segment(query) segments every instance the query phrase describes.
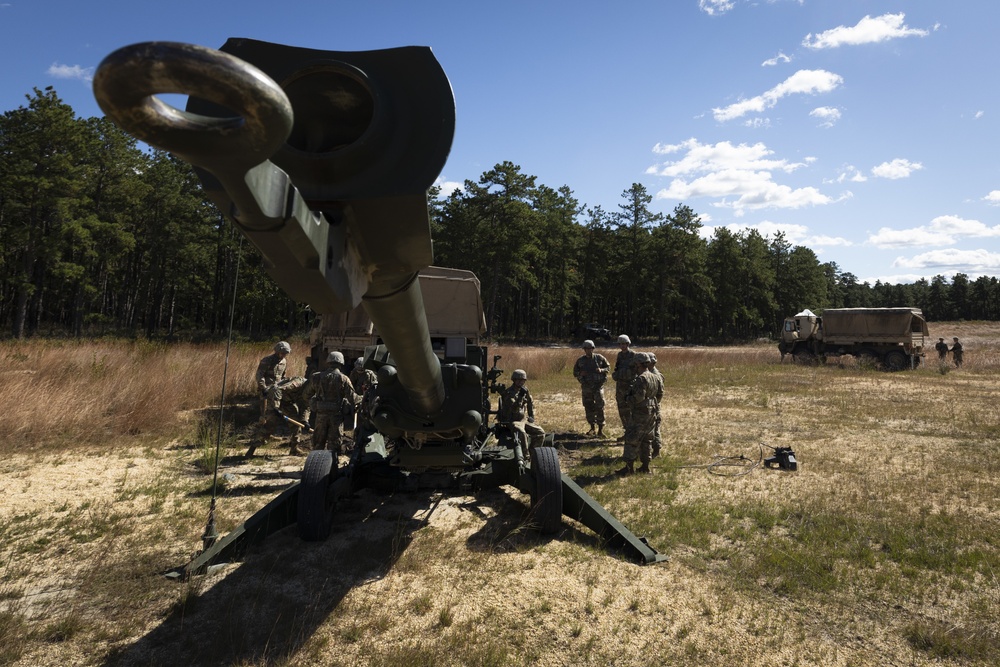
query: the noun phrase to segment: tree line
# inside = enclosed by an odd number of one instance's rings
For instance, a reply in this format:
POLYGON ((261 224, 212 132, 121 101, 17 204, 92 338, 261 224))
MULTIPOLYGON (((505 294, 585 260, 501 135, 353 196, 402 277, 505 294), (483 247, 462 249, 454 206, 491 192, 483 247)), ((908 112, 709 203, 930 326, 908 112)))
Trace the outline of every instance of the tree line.
MULTIPOLYGON (((580 203, 567 185, 554 190, 506 160, 445 197, 431 189, 430 212, 436 264, 475 271, 480 280, 489 336, 511 340, 566 339, 582 322, 599 322, 617 332, 660 342, 729 342, 776 335, 783 318, 807 307, 912 306, 922 308, 929 320, 1000 320, 1000 286, 995 276, 969 280, 964 274, 897 285, 862 282, 832 262, 821 263, 810 248, 792 245, 781 233, 767 239, 754 230, 736 233, 718 227, 705 239, 699 215, 685 204, 664 215, 650 210, 652 198, 638 182, 623 191, 616 211, 580 203)), ((0 318, 10 335, 121 335, 154 339, 217 337, 228 328, 230 307, 235 304, 234 329, 241 336, 253 338, 303 333, 312 316, 306 306, 292 302, 268 277, 256 252, 207 200, 191 167, 163 152, 146 150, 104 118, 78 118, 50 87, 27 96, 27 104, 0 116, 0 318)))

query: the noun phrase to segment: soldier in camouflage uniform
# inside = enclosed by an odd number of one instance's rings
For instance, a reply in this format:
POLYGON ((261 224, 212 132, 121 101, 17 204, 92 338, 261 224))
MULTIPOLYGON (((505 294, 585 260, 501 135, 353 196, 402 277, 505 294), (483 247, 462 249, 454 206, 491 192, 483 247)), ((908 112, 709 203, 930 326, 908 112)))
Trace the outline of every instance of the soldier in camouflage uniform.
POLYGON ((534 423, 533 401, 529 391, 526 386, 527 375, 525 371, 519 369, 512 372, 512 385, 501 393, 499 403, 497 419, 502 424, 509 425, 522 436, 522 442, 527 444, 530 449, 543 446, 545 434, 543 429, 534 423))
POLYGON ((631 410, 626 401, 626 395, 634 377, 633 362, 636 353, 630 350, 631 341, 627 335, 621 334, 617 340, 620 347, 612 376, 616 384, 616 402, 620 419, 624 430, 628 430, 628 416, 631 410))
MULTIPOLYGON (((277 388, 280 392, 280 404, 282 413, 297 422, 308 425, 311 413, 309 402, 307 397, 308 387, 308 379, 298 376, 278 383, 277 388)), ((290 455, 304 455, 305 451, 299 448, 303 444, 300 437, 302 428, 296 424, 289 422, 290 440, 290 455)))
POLYGON ((280 393, 274 395, 277 388, 277 383, 285 378, 286 359, 291 350, 290 345, 283 340, 274 345, 274 353, 263 358, 259 363, 255 377, 260 393, 260 417, 246 453, 246 457, 252 456, 258 446, 262 446, 269 437, 273 435, 278 426, 282 421, 278 412, 281 398, 280 393))
POLYGON ((344 443, 344 422, 346 415, 352 414, 358 398, 348 377, 341 372, 344 362, 343 354, 333 350, 328 357, 328 367, 325 371, 314 373, 309 382, 309 396, 314 400, 313 409, 316 417, 313 435, 313 450, 328 449, 336 453, 340 452, 344 443))
POLYGON ((354 363, 354 365, 350 373, 349 378, 356 394, 364 395, 367 388, 377 383, 377 377, 374 372, 363 367, 364 359, 360 356, 354 363))
POLYGON ((662 394, 662 384, 658 376, 648 370, 648 356, 644 353, 636 353, 636 376, 626 394, 626 401, 631 407, 629 426, 626 431, 623 457, 625 465, 617 474, 650 473, 649 465, 658 406, 657 396, 662 394), (642 465, 639 469, 634 469, 634 462, 638 458, 642 465))
POLYGON ((581 383, 582 399, 587 421, 590 427, 586 435, 593 435, 597 426, 597 435, 604 437, 603 429, 605 424, 603 386, 606 381, 610 365, 603 355, 594 353, 595 343, 590 340, 584 340, 582 346, 585 354, 576 360, 573 370, 573 375, 581 383))
POLYGON ((659 407, 663 397, 664 385, 664 379, 661 373, 656 367, 657 360, 655 354, 651 352, 647 354, 649 361, 648 368, 659 380, 660 390, 656 396, 657 403, 654 436, 652 446, 651 456, 654 458, 659 456, 661 449, 662 442, 661 433, 661 424, 662 420, 659 407))

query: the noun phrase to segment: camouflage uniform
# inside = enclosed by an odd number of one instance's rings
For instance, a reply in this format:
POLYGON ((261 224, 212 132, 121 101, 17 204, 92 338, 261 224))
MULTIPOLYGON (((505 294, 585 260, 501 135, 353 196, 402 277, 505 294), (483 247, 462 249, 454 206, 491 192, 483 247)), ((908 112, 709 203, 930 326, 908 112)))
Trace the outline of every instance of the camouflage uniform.
POLYGON ((343 444, 345 415, 352 411, 358 399, 348 377, 341 372, 339 366, 333 366, 324 371, 314 373, 310 380, 309 396, 314 398, 313 409, 316 415, 313 436, 313 449, 329 449, 337 453, 343 444))
POLYGON ((530 448, 540 447, 544 444, 545 431, 534 423, 533 401, 528 388, 514 384, 502 392, 500 396, 498 412, 498 421, 503 424, 508 424, 518 432, 523 438, 522 442, 527 443, 530 448))
POLYGON ((616 384, 616 400, 619 416, 624 429, 628 430, 630 408, 626 399, 626 395, 635 376, 633 365, 636 353, 630 349, 623 349, 617 354, 616 361, 612 377, 616 384))
POLYGON ((260 417, 250 443, 246 456, 251 456, 256 448, 263 445, 272 436, 283 421, 278 413, 280 406, 281 394, 277 387, 277 383, 284 379, 286 364, 285 356, 276 352, 265 357, 259 362, 255 377, 260 393, 260 417))
POLYGON ((285 378, 285 371, 287 362, 285 357, 276 352, 263 358, 259 363, 256 373, 256 382, 260 390, 263 415, 263 408, 267 393, 269 388, 285 378))
POLYGON ((956 336, 953 340, 953 344, 950 350, 953 356, 953 360, 956 367, 961 367, 963 364, 963 346, 956 336))
POLYGON ((655 366, 656 362, 655 354, 651 353, 646 353, 650 359, 649 371, 658 377, 659 383, 659 391, 656 397, 657 406, 656 411, 654 436, 652 446, 652 457, 657 457, 660 453, 662 444, 661 431, 661 424, 662 420, 659 407, 663 397, 664 391, 664 380, 663 376, 655 366))
POLYGON ((658 410, 657 395, 662 396, 662 383, 659 377, 648 370, 644 370, 634 378, 626 394, 626 401, 631 407, 631 417, 628 429, 626 431, 623 457, 630 472, 633 461, 637 458, 642 462, 641 472, 648 472, 656 418, 658 410))
POLYGON ((356 365, 351 371, 349 377, 355 392, 360 395, 363 395, 368 387, 377 383, 377 375, 372 371, 356 365))
POLYGON ((603 386, 606 381, 610 365, 606 358, 602 354, 595 353, 591 355, 585 354, 576 360, 573 370, 574 377, 581 383, 582 400, 587 421, 590 426, 590 433, 593 433, 595 425, 599 427, 603 434, 603 427, 605 423, 603 386))
MULTIPOLYGON (((311 414, 311 410, 307 396, 308 388, 308 380, 300 375, 278 384, 277 388, 280 393, 280 405, 283 413, 298 422, 308 424, 311 414)), ((300 434, 302 429, 297 424, 288 423, 291 438, 290 445, 294 448, 301 443, 300 434)))

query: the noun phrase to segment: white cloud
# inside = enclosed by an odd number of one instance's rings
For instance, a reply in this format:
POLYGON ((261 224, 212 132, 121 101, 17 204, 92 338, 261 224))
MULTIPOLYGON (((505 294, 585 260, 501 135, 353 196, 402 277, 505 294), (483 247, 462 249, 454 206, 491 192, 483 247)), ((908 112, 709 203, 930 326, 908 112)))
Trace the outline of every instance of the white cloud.
MULTIPOLYGON (((737 0, 699 0, 699 8, 708 15, 720 15, 726 13, 735 7, 737 0)), ((774 4, 781 0, 767 0, 767 4, 774 4)), ((804 0, 791 0, 801 5, 804 3, 804 0)), ((752 0, 750 4, 756 4, 756 0, 752 0)))
POLYGON ((758 117, 757 118, 749 119, 744 122, 744 126, 750 128, 757 129, 762 128, 766 128, 770 127, 771 123, 770 118, 758 117))
POLYGON ((791 58, 782 52, 778 51, 780 52, 774 57, 764 61, 761 65, 765 67, 774 66, 780 63, 787 63, 791 62, 791 58))
POLYGON ((843 78, 839 75, 823 70, 799 70, 778 85, 762 94, 752 98, 740 101, 723 108, 713 108, 713 115, 717 121, 722 122, 740 117, 750 113, 759 113, 776 105, 781 98, 794 94, 815 94, 831 92, 843 83, 843 78))
POLYGON ((833 181, 823 181, 826 182, 833 182, 837 183, 852 182, 867 182, 867 177, 864 173, 852 165, 846 165, 843 169, 833 181))
POLYGON ((65 65, 54 63, 48 68, 47 72, 50 76, 61 79, 75 79, 87 82, 92 81, 93 75, 93 68, 84 68, 77 65, 65 65))
POLYGON ((710 197, 723 199, 712 206, 731 209, 735 216, 742 216, 746 211, 770 208, 798 208, 832 203, 832 199, 812 187, 794 188, 773 181, 773 171, 790 173, 812 162, 811 158, 798 163, 772 158, 773 152, 762 143, 733 145, 729 142, 720 142, 714 145, 702 144, 693 138, 679 144, 671 145, 657 144, 653 149, 654 153, 662 155, 685 151, 685 155, 679 160, 649 167, 645 173, 673 178, 669 186, 656 192, 655 199, 671 199, 686 200, 699 197, 710 197))
POLYGON ((823 127, 833 127, 841 117, 841 111, 834 107, 817 107, 811 111, 809 115, 820 120, 820 125, 823 127))
POLYGON ((1000 225, 990 227, 977 220, 969 220, 950 215, 935 217, 929 225, 906 229, 881 228, 878 232, 869 236, 868 243, 880 248, 892 248, 953 245, 962 238, 993 238, 1000 237, 1000 225))
POLYGON ((912 172, 923 169, 922 163, 915 163, 905 159, 897 158, 889 162, 885 162, 872 168, 871 171, 874 176, 884 178, 895 180, 909 177, 912 172))
POLYGON ((995 275, 1000 268, 1000 253, 992 252, 982 249, 969 250, 947 249, 928 251, 910 258, 898 257, 891 266, 908 269, 930 269, 936 274, 945 269, 950 269, 955 272, 960 271, 972 275, 995 275))
POLYGON ((893 39, 914 36, 927 36, 930 31, 911 28, 903 24, 905 16, 902 12, 898 14, 887 14, 874 18, 868 15, 863 18, 853 27, 841 26, 825 31, 816 35, 808 34, 801 44, 807 48, 818 49, 834 48, 846 45, 856 45, 877 43, 893 39))
POLYGON ((993 190, 986 196, 982 199, 992 205, 1000 205, 1000 190, 993 190))
POLYGON ((699 0, 699 8, 708 15, 713 15, 722 14, 732 10, 735 5, 734 0, 699 0))
POLYGON ((446 181, 439 177, 435 180, 434 185, 441 188, 439 198, 443 199, 449 197, 454 191, 461 191, 465 188, 463 182, 446 181))
POLYGON ((687 151, 681 160, 648 168, 646 173, 662 176, 672 176, 729 169, 750 170, 769 170, 776 169, 789 173, 803 167, 805 163, 791 163, 786 160, 769 158, 774 153, 761 142, 750 145, 742 143, 736 146, 727 141, 711 144, 702 144, 694 137, 677 144, 656 144, 653 148, 654 154, 667 155, 682 151, 687 151))
POLYGON ((985 112, 981 110, 975 112, 974 117, 974 118, 978 120, 984 116, 985 112))

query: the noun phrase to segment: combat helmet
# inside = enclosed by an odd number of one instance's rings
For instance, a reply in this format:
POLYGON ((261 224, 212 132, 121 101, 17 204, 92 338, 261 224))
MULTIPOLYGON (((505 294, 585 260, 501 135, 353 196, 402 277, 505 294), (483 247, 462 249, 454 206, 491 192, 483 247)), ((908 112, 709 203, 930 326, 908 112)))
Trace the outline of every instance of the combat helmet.
POLYGON ((631 361, 632 365, 636 365, 647 364, 649 361, 649 357, 647 353, 641 352, 636 352, 631 361))

